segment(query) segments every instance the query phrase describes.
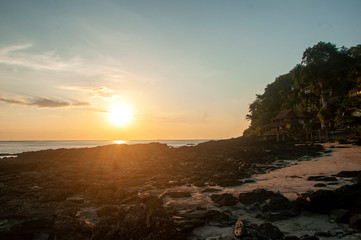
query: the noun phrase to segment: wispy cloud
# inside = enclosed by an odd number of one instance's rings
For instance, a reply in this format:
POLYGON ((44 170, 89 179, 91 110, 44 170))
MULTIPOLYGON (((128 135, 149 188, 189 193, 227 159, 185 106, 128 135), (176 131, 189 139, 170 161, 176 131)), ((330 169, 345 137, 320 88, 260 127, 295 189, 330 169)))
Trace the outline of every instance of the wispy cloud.
POLYGON ((47 98, 38 98, 32 101, 19 100, 6 98, 4 97, 0 97, 0 102, 4 103, 28 106, 40 108, 54 108, 75 107, 79 107, 90 106, 90 104, 86 102, 81 102, 75 101, 77 102, 63 101, 54 100, 47 98))
POLYGON ((61 59, 56 55, 54 51, 41 54, 28 53, 21 51, 30 48, 33 44, 26 44, 22 45, 18 45, 10 46, 4 48, 0 48, 0 64, 14 65, 18 66, 31 68, 39 70, 64 71, 71 71, 77 67, 81 65, 81 60, 78 58, 72 58, 65 61, 61 59))
POLYGON ((82 91, 90 93, 91 97, 95 97, 103 98, 101 99, 108 101, 112 101, 121 98, 121 95, 116 93, 116 91, 115 90, 104 86, 94 87, 88 87, 70 86, 64 86, 60 88, 66 89, 80 91, 82 91))
POLYGON ((3 64, 29 68, 37 70, 46 70, 60 72, 70 72, 85 76, 97 76, 98 78, 105 79, 109 81, 124 81, 126 82, 130 80, 144 83, 145 82, 154 82, 155 80, 148 77, 137 74, 124 70, 115 59, 113 59, 107 56, 98 55, 94 53, 94 58, 82 58, 77 56, 66 59, 62 58, 54 51, 45 52, 40 54, 28 52, 24 50, 29 50, 33 45, 29 43, 26 44, 9 46, 0 48, 0 64, 3 64))

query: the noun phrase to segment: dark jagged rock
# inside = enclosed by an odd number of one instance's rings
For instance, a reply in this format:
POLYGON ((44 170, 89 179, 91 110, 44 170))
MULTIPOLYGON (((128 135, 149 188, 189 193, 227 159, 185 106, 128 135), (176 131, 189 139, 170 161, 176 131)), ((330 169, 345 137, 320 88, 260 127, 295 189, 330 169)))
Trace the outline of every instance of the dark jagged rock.
POLYGON ((262 189, 256 189, 251 192, 241 193, 240 193, 238 197, 239 201, 247 205, 257 202, 262 202, 273 197, 279 195, 271 191, 269 191, 262 189))
POLYGON ((238 201, 237 200, 233 195, 228 193, 223 193, 225 194, 215 194, 211 195, 211 197, 212 201, 213 201, 221 206, 231 206, 236 205, 238 201))

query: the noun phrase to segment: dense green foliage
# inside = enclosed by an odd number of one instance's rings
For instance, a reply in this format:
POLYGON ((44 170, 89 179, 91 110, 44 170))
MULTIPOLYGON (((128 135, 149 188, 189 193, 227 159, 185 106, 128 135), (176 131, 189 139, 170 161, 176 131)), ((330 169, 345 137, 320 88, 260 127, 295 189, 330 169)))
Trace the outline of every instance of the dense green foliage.
POLYGON ((361 87, 361 44, 348 49, 344 47, 338 48, 332 43, 319 42, 319 43, 306 49, 303 54, 301 63, 297 64, 289 73, 277 77, 273 83, 267 85, 262 95, 256 95, 256 99, 249 107, 249 113, 246 118, 251 121, 250 127, 244 132, 245 135, 250 134, 260 134, 263 125, 269 122, 273 118, 282 110, 287 109, 291 109, 296 112, 299 116, 307 116, 307 120, 309 124, 316 122, 322 123, 320 126, 324 128, 332 127, 333 128, 359 128, 361 121, 357 113, 361 109, 360 95, 356 96, 352 96, 350 91, 361 87))

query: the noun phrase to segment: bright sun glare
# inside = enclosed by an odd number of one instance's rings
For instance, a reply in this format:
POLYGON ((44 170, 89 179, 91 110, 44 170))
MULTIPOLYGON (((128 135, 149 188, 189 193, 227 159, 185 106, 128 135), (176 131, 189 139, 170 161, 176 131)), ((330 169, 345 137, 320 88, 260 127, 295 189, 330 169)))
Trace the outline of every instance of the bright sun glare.
POLYGON ((115 125, 120 126, 124 126, 130 123, 133 118, 133 116, 131 108, 127 105, 123 104, 118 104, 111 107, 108 112, 109 120, 115 125))

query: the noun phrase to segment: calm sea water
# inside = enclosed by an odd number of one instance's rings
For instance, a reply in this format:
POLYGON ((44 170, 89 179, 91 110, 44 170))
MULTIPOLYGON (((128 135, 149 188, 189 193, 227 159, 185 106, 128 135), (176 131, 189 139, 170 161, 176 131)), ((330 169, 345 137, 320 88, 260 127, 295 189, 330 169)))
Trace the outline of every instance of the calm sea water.
POLYGON ((93 147, 106 145, 113 144, 140 144, 144 143, 157 142, 169 145, 170 146, 177 147, 189 145, 195 145, 210 140, 141 140, 121 141, 93 140, 88 140, 86 141, 0 141, 0 154, 15 154, 23 152, 44 150, 49 149, 56 149, 65 148, 67 149, 72 148, 76 148, 93 147))

